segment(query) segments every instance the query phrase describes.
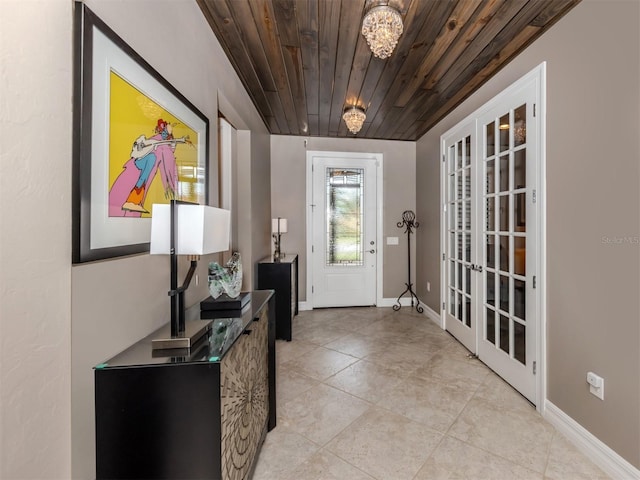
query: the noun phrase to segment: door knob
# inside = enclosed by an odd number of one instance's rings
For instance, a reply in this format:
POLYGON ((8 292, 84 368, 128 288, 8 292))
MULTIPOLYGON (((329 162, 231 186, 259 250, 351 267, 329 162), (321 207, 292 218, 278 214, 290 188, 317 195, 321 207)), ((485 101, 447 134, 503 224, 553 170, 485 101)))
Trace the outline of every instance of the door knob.
POLYGON ((374 251, 376 250, 372 249, 368 252, 371 253, 372 253, 372 254, 376 252, 374 251))

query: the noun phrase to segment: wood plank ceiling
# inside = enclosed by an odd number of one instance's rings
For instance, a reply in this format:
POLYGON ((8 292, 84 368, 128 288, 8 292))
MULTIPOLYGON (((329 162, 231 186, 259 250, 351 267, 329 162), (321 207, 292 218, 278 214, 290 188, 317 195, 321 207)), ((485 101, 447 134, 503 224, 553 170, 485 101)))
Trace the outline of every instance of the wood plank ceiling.
POLYGON ((404 31, 392 55, 384 60, 374 57, 360 32, 363 15, 373 6, 380 4, 380 0, 196 0, 243 83, 271 134, 335 137, 352 137, 341 118, 345 106, 358 105, 365 109, 367 119, 357 137, 414 141, 420 137, 581 0, 391 0, 387 2, 402 14, 404 31))

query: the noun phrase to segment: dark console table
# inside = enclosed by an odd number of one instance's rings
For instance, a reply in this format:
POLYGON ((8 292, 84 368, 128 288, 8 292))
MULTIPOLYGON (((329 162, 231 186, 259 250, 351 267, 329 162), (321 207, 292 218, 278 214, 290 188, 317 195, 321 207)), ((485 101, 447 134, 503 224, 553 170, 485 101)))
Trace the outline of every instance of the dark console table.
POLYGON ((292 337, 292 321, 294 316, 298 314, 298 255, 294 254, 282 255, 277 261, 272 257, 268 257, 262 260, 258 264, 258 276, 257 281, 259 289, 271 289, 275 290, 276 303, 276 338, 291 341, 292 337))
POLYGON ((251 295, 251 303, 234 316, 214 319, 210 333, 188 351, 153 352, 151 346, 152 334, 95 368, 96 452, 96 473, 98 479, 151 479, 203 479, 237 480, 251 478, 257 456, 267 431, 275 427, 276 418, 275 365, 275 319, 273 291, 253 291, 251 295))

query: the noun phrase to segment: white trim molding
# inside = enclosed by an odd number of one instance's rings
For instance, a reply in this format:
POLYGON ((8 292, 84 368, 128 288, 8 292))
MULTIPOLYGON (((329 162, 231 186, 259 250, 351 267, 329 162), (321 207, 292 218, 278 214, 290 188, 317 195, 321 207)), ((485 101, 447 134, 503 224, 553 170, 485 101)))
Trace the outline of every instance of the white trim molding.
POLYGON ((420 302, 420 306, 422 307, 424 311, 423 314, 429 318, 441 328, 445 328, 444 327, 442 323, 441 315, 435 311, 423 302, 420 302))
POLYGON ((542 413, 544 418, 560 432, 568 438, 574 446, 584 454, 606 473, 615 479, 626 480, 640 479, 640 471, 614 451, 550 401, 546 400, 544 409, 542 413))

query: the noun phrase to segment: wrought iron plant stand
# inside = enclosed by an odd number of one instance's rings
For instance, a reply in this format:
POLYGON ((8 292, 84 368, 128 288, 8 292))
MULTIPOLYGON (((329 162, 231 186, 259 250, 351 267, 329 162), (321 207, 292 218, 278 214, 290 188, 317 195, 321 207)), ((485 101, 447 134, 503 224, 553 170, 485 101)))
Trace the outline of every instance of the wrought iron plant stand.
POLYGON ((412 210, 403 211, 402 218, 402 222, 397 223, 397 228, 405 228, 405 232, 407 235, 408 279, 406 284, 406 288, 398 298, 395 305, 392 307, 394 311, 400 310, 401 306, 400 299, 409 292, 411 300, 411 307, 414 308, 414 298, 416 302, 415 306, 418 313, 423 313, 424 309, 420 304, 420 301, 416 294, 412 289, 411 276, 411 244, 410 239, 414 229, 419 228, 419 223, 415 219, 415 214, 412 210))

